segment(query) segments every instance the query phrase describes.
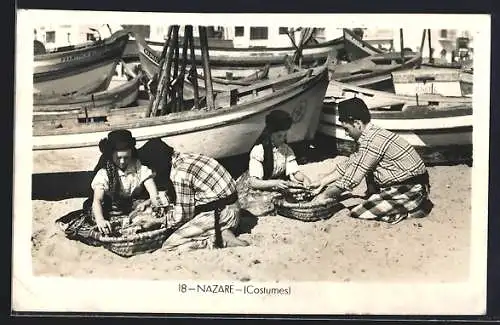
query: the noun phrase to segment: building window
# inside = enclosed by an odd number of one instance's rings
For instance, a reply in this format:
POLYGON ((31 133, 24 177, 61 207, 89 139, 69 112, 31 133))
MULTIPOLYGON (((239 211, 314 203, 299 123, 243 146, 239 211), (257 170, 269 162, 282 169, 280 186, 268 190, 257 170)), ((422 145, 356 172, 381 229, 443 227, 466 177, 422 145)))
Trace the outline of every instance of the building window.
POLYGON ((240 26, 239 27, 235 27, 235 37, 240 37, 244 36, 244 27, 240 26))
POLYGON ((448 37, 447 33, 448 34, 446 29, 442 29, 440 32, 440 37, 442 38, 446 38, 448 37))
POLYGON ((268 39, 268 28, 266 27, 251 27, 250 30, 250 40, 264 40, 268 39))
POLYGON ((45 37, 46 35, 45 39, 46 43, 55 43, 55 31, 50 31, 46 32, 45 37))
POLYGON ((86 36, 86 40, 89 41, 95 41, 96 39, 94 34, 92 33, 87 33, 86 36))
POLYGON ((288 34, 288 28, 286 27, 279 27, 279 32, 280 36, 282 34, 288 34))

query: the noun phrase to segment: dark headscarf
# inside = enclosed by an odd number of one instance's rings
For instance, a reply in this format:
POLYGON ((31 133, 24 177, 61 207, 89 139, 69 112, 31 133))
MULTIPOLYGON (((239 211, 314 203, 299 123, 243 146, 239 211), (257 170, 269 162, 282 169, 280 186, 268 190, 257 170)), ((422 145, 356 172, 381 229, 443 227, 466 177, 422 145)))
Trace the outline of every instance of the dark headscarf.
POLYGON ((138 155, 141 162, 144 165, 155 171, 156 175, 155 178, 155 182, 159 190, 166 190, 168 196, 170 201, 175 202, 176 195, 170 176, 172 165, 172 158, 175 150, 159 138, 155 138, 147 141, 138 151, 138 155))
POLYGON ((340 122, 351 122, 355 120, 360 120, 365 124, 371 121, 371 116, 368 108, 364 101, 359 98, 356 97, 343 101, 338 104, 338 114, 340 122))
POLYGON ((266 115, 266 125, 260 136, 258 138, 254 145, 262 144, 264 151, 264 160, 263 165, 264 175, 263 179, 268 179, 272 176, 274 162, 273 157, 273 149, 271 141, 271 134, 275 132, 289 130, 291 126, 293 121, 289 113, 285 111, 279 110, 275 110, 266 115))

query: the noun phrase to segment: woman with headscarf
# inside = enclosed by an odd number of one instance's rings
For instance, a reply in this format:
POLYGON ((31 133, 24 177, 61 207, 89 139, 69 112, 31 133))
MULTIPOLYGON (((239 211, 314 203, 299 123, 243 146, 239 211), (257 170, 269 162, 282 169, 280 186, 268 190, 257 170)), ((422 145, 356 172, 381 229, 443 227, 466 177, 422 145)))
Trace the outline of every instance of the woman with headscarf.
POLYGON ((235 182, 231 175, 217 160, 198 153, 180 153, 159 138, 148 140, 139 150, 139 156, 142 162, 153 170, 156 175, 155 179, 159 189, 166 190, 174 208, 167 223, 174 230, 162 245, 164 250, 187 250, 219 247, 249 246, 247 242, 236 237, 235 231, 238 226, 240 211, 235 182))
POLYGON ((248 172, 244 174, 238 179, 237 183, 241 207, 256 216, 262 216, 274 212, 274 200, 292 189, 301 189, 308 186, 312 183, 309 178, 299 170, 295 155, 293 151, 286 143, 287 133, 292 124, 292 119, 289 113, 281 110, 274 110, 266 116, 266 124, 264 129, 251 150, 249 156, 248 172))
POLYGON ((154 175, 151 169, 141 164, 138 158, 137 150, 135 146, 136 142, 130 131, 122 129, 112 131, 98 144, 102 154, 94 170, 94 175, 91 185, 91 192, 89 198, 83 203, 83 209, 71 213, 61 218, 56 221, 70 239, 77 239, 92 245, 100 245, 97 241, 101 234, 110 235, 113 231, 110 221, 112 217, 127 215, 133 211, 144 211, 149 204, 159 204, 160 199, 156 185, 153 179, 154 175), (150 201, 146 198, 144 188, 149 195, 150 201))

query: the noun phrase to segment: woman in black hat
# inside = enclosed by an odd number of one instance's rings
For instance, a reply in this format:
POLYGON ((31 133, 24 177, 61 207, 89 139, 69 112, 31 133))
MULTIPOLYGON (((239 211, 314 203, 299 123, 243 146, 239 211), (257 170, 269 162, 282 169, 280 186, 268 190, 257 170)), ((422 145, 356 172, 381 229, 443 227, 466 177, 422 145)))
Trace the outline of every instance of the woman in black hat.
POLYGON ((265 215, 274 212, 274 199, 289 191, 292 188, 303 188, 311 183, 310 179, 300 171, 293 151, 286 143, 287 133, 292 124, 292 119, 289 113, 281 110, 274 110, 266 116, 266 124, 264 129, 254 145, 249 155, 249 164, 248 172, 242 175, 237 182, 240 196, 240 203, 242 208, 257 216, 265 215))
POLYGON ((78 239, 89 244, 98 245, 96 240, 102 234, 108 235, 113 231, 110 221, 111 216, 127 215, 134 210, 144 210, 149 203, 158 204, 159 196, 153 177, 153 172, 139 161, 137 151, 135 146, 136 142, 130 131, 124 129, 111 131, 106 138, 102 139, 99 144, 99 148, 102 154, 94 170, 94 175, 91 185, 91 192, 89 198, 84 202, 82 210, 73 212, 55 221, 64 229, 66 235, 72 239, 78 239), (147 200, 144 189, 148 192, 151 201, 147 200))

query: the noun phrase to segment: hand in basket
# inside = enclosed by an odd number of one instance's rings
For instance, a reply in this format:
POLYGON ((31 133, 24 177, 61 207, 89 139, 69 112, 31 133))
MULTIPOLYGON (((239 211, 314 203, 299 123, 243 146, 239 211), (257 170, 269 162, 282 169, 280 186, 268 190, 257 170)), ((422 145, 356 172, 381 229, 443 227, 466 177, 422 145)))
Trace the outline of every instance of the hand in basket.
POLYGON ((154 214, 152 213, 147 213, 136 216, 130 226, 131 228, 136 229, 139 231, 147 231, 160 228, 164 223, 166 221, 162 218, 156 218, 154 214))
POLYGON ((152 203, 150 199, 148 199, 138 204, 134 210, 134 212, 141 212, 145 211, 148 207, 150 207, 152 203))

